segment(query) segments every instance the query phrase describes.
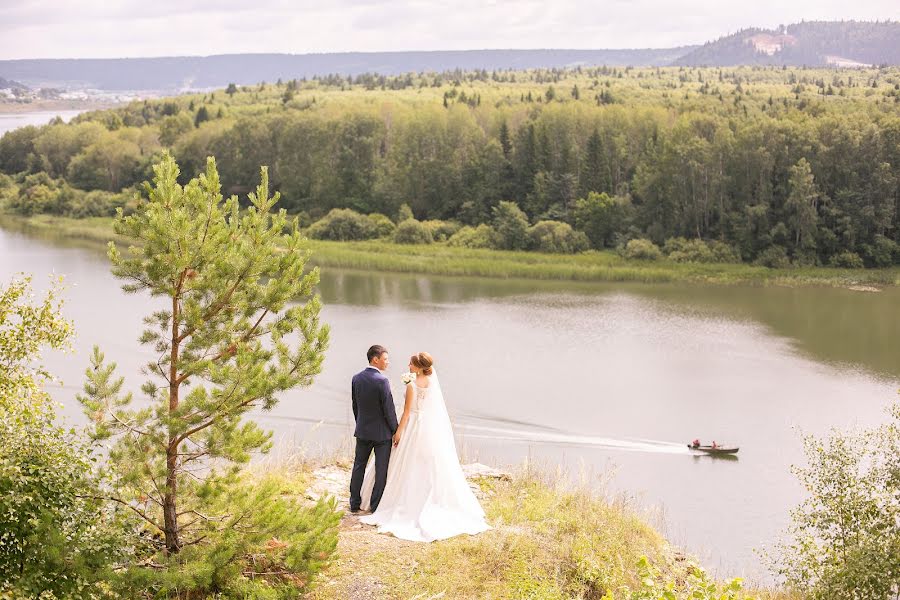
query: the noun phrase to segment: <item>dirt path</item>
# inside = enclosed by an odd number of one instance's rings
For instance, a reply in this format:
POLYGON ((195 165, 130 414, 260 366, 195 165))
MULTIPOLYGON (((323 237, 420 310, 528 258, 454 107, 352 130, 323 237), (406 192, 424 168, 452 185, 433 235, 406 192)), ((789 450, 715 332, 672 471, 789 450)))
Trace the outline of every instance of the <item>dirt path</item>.
MULTIPOLYGON (((313 481, 306 494, 312 501, 324 496, 332 496, 338 499, 338 507, 345 512, 340 524, 337 556, 330 566, 319 575, 316 589, 306 597, 317 600, 343 599, 350 600, 375 600, 397 598, 391 592, 388 580, 403 573, 412 573, 420 561, 428 553, 428 545, 399 539, 389 535, 378 533, 375 527, 359 523, 359 515, 350 514, 348 501, 350 472, 347 467, 331 465, 316 469, 313 473, 313 481)), ((463 467, 472 488, 479 500, 484 497, 481 487, 471 481, 476 478, 509 478, 508 474, 474 462, 463 467)), ((443 594, 414 596, 414 600, 436 600, 444 596, 443 594)))

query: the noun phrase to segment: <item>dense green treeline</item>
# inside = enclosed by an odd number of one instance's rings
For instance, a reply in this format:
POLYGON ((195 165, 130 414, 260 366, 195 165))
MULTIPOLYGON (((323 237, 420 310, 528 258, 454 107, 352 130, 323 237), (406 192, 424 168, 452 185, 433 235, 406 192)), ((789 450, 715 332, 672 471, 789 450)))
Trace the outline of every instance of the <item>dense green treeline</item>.
POLYGON ((676 237, 726 244, 728 255, 775 266, 791 263, 881 266, 900 263, 898 208, 900 196, 900 69, 824 70, 768 68, 705 69, 601 69, 443 73, 434 75, 331 77, 247 87, 237 86, 207 94, 133 103, 119 109, 83 114, 71 123, 19 129, 0 138, 0 198, 12 212, 96 216, 128 203, 128 189, 149 177, 149 167, 165 147, 171 149, 187 178, 201 171, 208 155, 217 156, 225 192, 242 195, 250 189, 260 165, 268 165, 272 187, 282 193, 284 206, 312 223, 338 207, 386 215, 396 222, 404 204, 419 221, 452 221, 480 246, 497 246, 498 209, 509 200, 525 213, 527 231, 519 248, 540 248, 542 239, 561 233, 570 237, 561 251, 579 251, 584 246, 560 225, 568 225, 594 248, 623 247, 631 239, 646 238, 661 246, 676 237))

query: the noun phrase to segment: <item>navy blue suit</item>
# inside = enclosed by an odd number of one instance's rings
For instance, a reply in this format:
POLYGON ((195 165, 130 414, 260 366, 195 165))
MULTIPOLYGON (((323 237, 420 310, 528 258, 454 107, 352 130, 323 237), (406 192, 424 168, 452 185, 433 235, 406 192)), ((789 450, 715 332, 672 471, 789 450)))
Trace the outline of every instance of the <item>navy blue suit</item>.
POLYGON ((361 491, 366 465, 374 449, 376 477, 369 508, 374 512, 380 501, 386 482, 392 444, 392 437, 398 427, 398 423, 389 381, 379 370, 373 367, 368 367, 353 377, 351 389, 353 411, 356 424, 355 431, 356 443, 355 456, 350 485, 350 510, 359 510, 361 503, 361 491))

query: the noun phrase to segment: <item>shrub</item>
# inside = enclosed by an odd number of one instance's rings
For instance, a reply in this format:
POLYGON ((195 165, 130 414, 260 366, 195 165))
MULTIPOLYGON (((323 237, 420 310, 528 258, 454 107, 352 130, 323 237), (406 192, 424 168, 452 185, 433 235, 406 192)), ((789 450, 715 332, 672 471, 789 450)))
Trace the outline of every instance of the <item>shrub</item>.
POLYGON ((371 219, 350 209, 333 209, 324 217, 315 223, 308 229, 309 238, 339 241, 346 241, 365 240, 374 238, 377 234, 376 226, 371 219))
POLYGON ((0 582, 0 598, 4 591, 12 591, 15 597, 38 598, 49 592, 56 597, 89 597, 98 584, 112 576, 111 567, 125 557, 126 540, 137 527, 121 509, 102 499, 101 482, 94 472, 90 448, 84 440, 54 424, 52 410, 23 405, 21 397, 0 394, 0 531, 0 582))
POLYGON ((830 260, 830 265, 834 267, 847 268, 863 268, 864 264, 862 258, 857 253, 850 251, 846 251, 833 255, 830 260))
POLYGON ((514 250, 524 249, 527 243, 528 219, 524 212, 513 202, 501 201, 493 210, 493 224, 497 234, 497 245, 499 249, 514 250))
POLYGON ((791 523, 787 532, 787 540, 779 545, 774 556, 768 555, 770 568, 791 587, 810 600, 845 598, 876 600, 895 599, 900 580, 900 477, 900 403, 895 402, 891 411, 892 421, 872 430, 850 433, 834 431, 825 440, 809 436, 803 439, 807 465, 793 470, 807 492, 807 498, 791 512, 791 523))
POLYGON ((52 405, 41 384, 51 376, 37 362, 43 347, 65 348, 72 333, 71 325, 60 316, 59 288, 53 287, 41 304, 30 303, 30 281, 27 277, 0 289, 0 418, 0 598, 90 598, 110 575, 113 564, 124 559, 129 531, 136 531, 125 510, 102 500, 101 480, 94 473, 92 454, 84 440, 54 424, 52 405))
POLYGON ((416 218, 415 217, 409 205, 404 203, 399 207, 395 222, 398 224, 404 221, 416 218))
POLYGON ((782 246, 774 245, 767 248, 762 252, 758 256, 754 264, 778 269, 790 267, 790 263, 785 250, 782 246))
POLYGON ((889 267, 896 262, 900 262, 900 246, 892 240, 882 235, 876 235, 873 244, 864 246, 865 252, 867 258, 873 266, 881 268, 889 267))
POLYGON ((528 248, 542 252, 570 254, 587 250, 590 244, 586 235, 582 232, 575 231, 569 224, 556 221, 541 221, 528 229, 528 248))
POLYGON ((720 263, 728 263, 741 262, 734 248, 720 241, 706 241, 698 239, 688 239, 681 237, 667 239, 665 243, 663 250, 670 260, 677 262, 720 263))
POLYGON ((374 237, 381 238, 386 238, 392 236, 396 228, 395 224, 385 215, 378 213, 373 213, 368 215, 368 218, 371 222, 374 229, 375 235, 374 237))
POLYGON ((471 248, 495 248, 497 245, 497 234, 491 226, 486 224, 481 224, 476 227, 467 226, 463 227, 450 237, 448 243, 450 246, 471 248))
POLYGON ((448 240, 451 237, 461 228, 461 224, 454 221, 431 220, 427 220, 422 222, 424 226, 428 229, 432 236, 433 240, 439 242, 448 240))
POLYGON ((394 242, 402 244, 427 244, 432 243, 433 239, 431 234, 427 227, 421 222, 414 219, 408 219, 398 224, 394 236, 394 242))
POLYGON ((662 253, 658 246, 648 239, 632 239, 626 245, 623 251, 623 255, 626 259, 639 260, 645 260, 654 261, 662 258, 662 253))

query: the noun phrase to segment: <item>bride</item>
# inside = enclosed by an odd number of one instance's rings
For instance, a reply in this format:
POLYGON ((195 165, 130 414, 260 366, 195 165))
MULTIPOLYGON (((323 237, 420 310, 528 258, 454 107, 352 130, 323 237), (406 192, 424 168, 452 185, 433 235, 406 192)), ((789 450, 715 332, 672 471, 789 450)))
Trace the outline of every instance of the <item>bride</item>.
MULTIPOLYGON (((465 479, 458 458, 452 429, 437 376, 433 369, 433 359, 428 353, 422 352, 411 357, 409 367, 414 379, 407 384, 404 410, 393 440, 395 448, 390 459, 385 489, 376 512, 361 518, 360 522, 378 526, 378 530, 406 540, 427 542, 448 538, 465 533, 473 535, 489 529, 482 509, 465 479)), ((365 475, 362 494, 362 509, 368 510, 375 477, 374 469, 368 468, 365 475)))

